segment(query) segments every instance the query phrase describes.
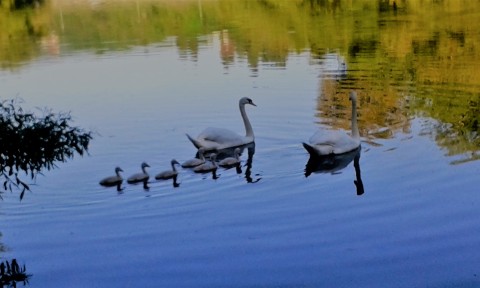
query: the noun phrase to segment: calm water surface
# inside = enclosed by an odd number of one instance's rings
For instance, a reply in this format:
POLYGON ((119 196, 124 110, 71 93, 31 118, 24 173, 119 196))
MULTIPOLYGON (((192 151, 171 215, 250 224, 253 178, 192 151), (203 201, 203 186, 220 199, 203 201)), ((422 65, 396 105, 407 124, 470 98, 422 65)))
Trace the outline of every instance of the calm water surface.
MULTIPOLYGON (((122 51, 74 50, 63 41, 57 55, 47 53, 14 69, 0 70, 2 97, 23 99, 25 107, 49 107, 56 111, 71 111, 76 124, 96 132, 87 157, 74 159, 40 175, 23 201, 19 202, 16 194, 6 194, 0 203, 2 243, 8 249, 0 255, 4 259, 18 258, 32 275, 30 287, 480 287, 480 216, 478 143, 476 131, 454 130, 455 123, 448 123, 439 111, 441 101, 466 102, 478 99, 480 84, 430 82, 407 77, 394 63, 384 74, 376 73, 386 65, 362 44, 357 47, 362 56, 342 47, 324 47, 321 56, 311 48, 288 51, 281 66, 276 61, 260 60, 253 66, 250 58, 233 51, 233 60, 225 64, 225 31, 214 31, 197 37, 198 43, 195 53, 181 50, 175 35, 147 45, 134 45, 122 51), (170 167, 171 158, 183 161, 192 158, 196 151, 184 133, 195 135, 208 126, 225 127, 243 133, 243 126, 238 110, 238 98, 251 97, 258 107, 246 107, 256 135, 255 151, 243 151, 241 171, 218 169, 216 177, 181 168, 176 189, 170 181, 150 181, 148 191, 141 186, 124 184, 124 191, 98 186, 99 179, 112 174, 115 166, 123 167, 125 177, 139 171, 141 162, 147 161, 151 176, 170 167), (319 128, 349 129, 350 108, 347 93, 354 88, 359 92, 359 123, 363 141, 358 162, 332 173, 313 173, 305 177, 308 154, 301 145, 319 128), (466 145, 461 135, 466 133, 474 140, 466 145), (344 60, 348 70, 342 70, 344 60)), ((426 66, 433 67, 444 65, 435 55, 427 55, 426 66)), ((462 62, 466 70, 478 65, 478 53, 476 63, 462 62)), ((369 34, 369 26, 360 28, 359 33, 369 34)), ((385 24, 394 23, 387 14, 385 24)))

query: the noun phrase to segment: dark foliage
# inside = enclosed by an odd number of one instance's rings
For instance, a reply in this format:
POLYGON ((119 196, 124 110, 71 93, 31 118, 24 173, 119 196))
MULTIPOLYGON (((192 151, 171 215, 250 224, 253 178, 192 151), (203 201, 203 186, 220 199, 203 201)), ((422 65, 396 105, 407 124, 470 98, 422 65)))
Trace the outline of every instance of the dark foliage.
POLYGON ((79 128, 70 126, 71 118, 70 114, 55 114, 48 110, 43 111, 43 116, 40 117, 28 112, 24 112, 22 108, 17 106, 14 100, 0 102, 0 177, 4 177, 2 186, 0 189, 12 191, 12 187, 21 190, 19 199, 22 199, 26 190, 30 190, 29 186, 19 178, 19 172, 23 172, 32 179, 45 168, 49 170, 55 167, 55 162, 58 161, 64 162, 68 159, 73 157, 75 152, 81 155, 87 152, 89 141, 92 139, 91 132, 86 132, 79 128))
POLYGON ((32 7, 36 7, 44 3, 44 0, 10 0, 11 2, 11 9, 13 10, 17 10, 32 7))
POLYGON ((24 285, 28 284, 28 279, 31 275, 26 274, 26 268, 24 264, 21 268, 16 259, 12 259, 11 262, 7 261, 0 263, 0 288, 7 287, 17 287, 17 282, 23 282, 23 286, 24 285))

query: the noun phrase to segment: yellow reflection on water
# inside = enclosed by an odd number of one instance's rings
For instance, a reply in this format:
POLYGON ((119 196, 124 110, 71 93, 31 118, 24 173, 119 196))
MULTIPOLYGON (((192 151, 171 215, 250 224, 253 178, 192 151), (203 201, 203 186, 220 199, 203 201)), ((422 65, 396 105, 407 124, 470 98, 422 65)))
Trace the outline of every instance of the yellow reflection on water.
POLYGON ((432 137, 451 154, 478 150, 480 146, 479 126, 480 104, 480 22, 480 2, 476 1, 322 1, 292 0, 240 1, 152 1, 148 0, 126 1, 44 1, 25 7, 12 7, 9 1, 1 1, 0 9, 0 69, 20 69, 25 64, 44 56, 60 57, 81 51, 105 53, 162 42, 173 37, 175 46, 187 60, 195 61, 205 35, 217 35, 221 44, 221 61, 224 66, 235 65, 236 61, 246 60, 253 73, 263 63, 286 68, 290 55, 310 51, 312 65, 316 65, 333 51, 344 59, 348 68, 339 78, 319 76, 318 122, 348 129, 348 89, 359 90, 359 120, 363 135, 386 138, 399 131, 409 131, 409 119, 416 116, 431 117, 443 123, 449 123, 448 128, 433 127, 432 137))

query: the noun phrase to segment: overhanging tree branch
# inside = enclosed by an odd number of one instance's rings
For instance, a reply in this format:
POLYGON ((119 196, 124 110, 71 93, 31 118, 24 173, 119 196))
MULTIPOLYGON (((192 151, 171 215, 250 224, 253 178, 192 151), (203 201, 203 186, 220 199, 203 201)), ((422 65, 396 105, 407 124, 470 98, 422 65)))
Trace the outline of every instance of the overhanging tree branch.
POLYGON ((0 175, 3 179, 2 187, 4 191, 16 189, 20 190, 20 200, 24 195, 25 191, 30 190, 29 186, 19 178, 19 172, 23 172, 32 179, 44 169, 49 170, 56 167, 55 162, 63 162, 73 157, 75 153, 82 155, 88 151, 88 145, 92 137, 92 133, 71 125, 72 119, 70 113, 54 113, 50 110, 45 109, 42 116, 37 116, 32 113, 23 111, 13 99, 0 102, 0 175))

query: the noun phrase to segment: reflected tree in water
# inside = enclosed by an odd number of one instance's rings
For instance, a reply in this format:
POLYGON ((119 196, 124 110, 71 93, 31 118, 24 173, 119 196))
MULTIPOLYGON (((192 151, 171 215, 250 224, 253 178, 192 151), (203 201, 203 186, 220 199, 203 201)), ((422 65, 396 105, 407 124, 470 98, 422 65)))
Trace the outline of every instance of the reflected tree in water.
POLYGON ((16 259, 12 259, 11 261, 5 261, 0 263, 0 287, 17 287, 17 283, 23 283, 24 287, 27 283, 28 285, 28 280, 31 275, 27 274, 25 264, 21 267, 18 263, 16 259))
POLYGON ((82 155, 87 152, 89 142, 92 138, 91 132, 86 132, 80 128, 71 126, 71 115, 63 113, 55 114, 48 110, 43 110, 43 117, 23 110, 15 100, 0 102, 0 175, 3 179, 2 187, 4 191, 16 189, 20 190, 20 200, 24 195, 25 191, 30 190, 29 186, 20 176, 21 171, 33 180, 43 169, 49 170, 56 167, 55 162, 64 162, 68 159, 73 157, 75 153, 82 155))
MULTIPOLYGON (((10 9, 13 10, 17 10, 27 8, 34 8, 39 6, 44 3, 44 0, 8 0, 4 2, 9 2, 10 4, 10 9)), ((3 1, 0 1, 0 5, 2 2, 3 1)))
MULTIPOLYGON (((0 42, 0 69, 19 67, 42 55, 42 49, 54 54, 69 47, 67 52, 91 50, 98 53, 130 49, 135 46, 129 39, 147 46, 164 41, 171 35, 175 36, 174 42, 183 60, 198 61, 199 49, 217 35, 221 43, 220 51, 222 62, 226 67, 245 58, 253 75, 259 74, 260 66, 285 67, 294 52, 310 51, 313 63, 321 63, 332 50, 345 57, 349 67, 348 73, 338 85, 339 89, 355 87, 366 92, 362 109, 365 132, 386 128, 394 132, 408 130, 413 116, 422 115, 453 125, 449 133, 435 140, 452 155, 479 151, 478 113, 469 113, 469 101, 477 101, 480 65, 470 65, 477 62, 479 45, 477 13, 462 13, 462 11, 478 11, 478 1, 440 1, 370 0, 348 1, 344 0, 252 1, 184 1, 180 4, 175 1, 116 1, 116 5, 95 5, 93 10, 90 1, 62 1, 54 5, 44 0, 1 0, 0 5, 0 38, 9 40, 0 42), (41 2, 40 9, 29 9, 41 2), (59 39, 56 31, 64 31, 59 39), (399 17, 394 17, 398 6, 399 17), (15 13, 10 12, 16 7, 15 13)), ((333 105, 342 104, 334 99, 326 99, 333 105)), ((318 104, 328 108, 320 113, 331 111, 327 105, 318 104)))

